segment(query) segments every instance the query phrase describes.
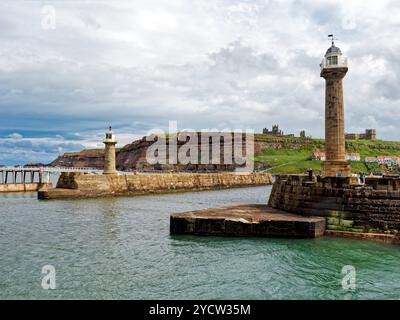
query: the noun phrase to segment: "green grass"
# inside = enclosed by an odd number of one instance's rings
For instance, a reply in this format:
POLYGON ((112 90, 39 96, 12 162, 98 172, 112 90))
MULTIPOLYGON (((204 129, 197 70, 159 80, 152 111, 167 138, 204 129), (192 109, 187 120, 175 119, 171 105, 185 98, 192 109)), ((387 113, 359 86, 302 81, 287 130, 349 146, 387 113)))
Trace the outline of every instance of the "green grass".
POLYGON ((255 159, 256 164, 261 163, 265 163, 272 167, 266 170, 272 173, 280 172, 291 173, 295 173, 306 172, 307 168, 312 168, 319 171, 320 169, 320 161, 311 161, 310 158, 312 150, 307 148, 299 150, 283 149, 267 150, 256 156, 255 159))
POLYGON ((390 155, 400 155, 400 144, 389 143, 387 144, 383 143, 375 144, 363 144, 355 143, 355 141, 352 141, 347 144, 346 152, 359 152, 362 160, 369 156, 390 155))
MULTIPOLYGON (((280 140, 282 148, 276 149, 269 149, 263 150, 255 156, 255 162, 256 166, 260 164, 266 164, 271 167, 265 171, 272 173, 306 173, 307 169, 312 168, 317 174, 321 169, 321 161, 311 161, 312 152, 317 149, 324 151, 323 139, 304 139, 292 137, 276 137, 269 135, 263 135, 259 134, 255 135, 256 139, 264 140, 280 140)), ((375 164, 365 164, 364 160, 367 156, 390 155, 400 155, 400 142, 386 141, 350 140, 345 142, 347 143, 346 152, 359 152, 361 157, 362 162, 357 162, 351 161, 351 171, 355 173, 361 172, 368 173, 372 171, 383 171, 384 169, 375 164)))

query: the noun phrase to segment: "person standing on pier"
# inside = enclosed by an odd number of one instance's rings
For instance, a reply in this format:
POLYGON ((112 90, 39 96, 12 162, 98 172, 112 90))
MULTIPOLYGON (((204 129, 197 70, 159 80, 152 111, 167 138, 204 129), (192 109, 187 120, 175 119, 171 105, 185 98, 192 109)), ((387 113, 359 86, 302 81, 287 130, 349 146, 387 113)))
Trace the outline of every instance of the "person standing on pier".
POLYGON ((313 181, 313 169, 311 168, 310 167, 307 171, 308 175, 308 179, 309 181, 313 181))
POLYGON ((362 171, 360 174, 360 183, 364 185, 365 183, 365 179, 366 177, 364 173, 362 171))

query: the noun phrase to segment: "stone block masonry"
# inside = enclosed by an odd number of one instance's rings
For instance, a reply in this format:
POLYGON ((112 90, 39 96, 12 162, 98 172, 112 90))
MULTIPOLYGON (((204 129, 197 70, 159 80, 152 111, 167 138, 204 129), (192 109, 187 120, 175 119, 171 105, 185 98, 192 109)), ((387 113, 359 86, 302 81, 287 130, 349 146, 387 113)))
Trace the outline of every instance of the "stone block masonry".
POLYGON ((38 199, 55 199, 86 198, 106 196, 133 195, 161 193, 218 189, 263 185, 267 185, 272 183, 272 176, 267 173, 178 173, 144 174, 110 175, 81 174, 80 173, 63 173, 59 179, 56 188, 47 190, 42 190, 38 192, 38 199))
POLYGON ((269 205, 274 208, 299 214, 321 216, 327 218, 327 230, 360 233, 377 233, 399 235, 400 225, 400 179, 389 177, 367 177, 365 185, 359 185, 356 177, 330 177, 320 178, 313 181, 308 181, 307 177, 302 175, 284 175, 276 178, 269 201, 269 205))
POLYGON ((344 68, 326 68, 321 71, 321 77, 325 78, 326 82, 325 105, 325 136, 326 160, 323 164, 322 169, 323 176, 336 176, 340 170, 346 177, 349 173, 348 164, 345 160, 345 142, 344 119, 343 86, 342 81, 348 70, 347 66, 344 68))

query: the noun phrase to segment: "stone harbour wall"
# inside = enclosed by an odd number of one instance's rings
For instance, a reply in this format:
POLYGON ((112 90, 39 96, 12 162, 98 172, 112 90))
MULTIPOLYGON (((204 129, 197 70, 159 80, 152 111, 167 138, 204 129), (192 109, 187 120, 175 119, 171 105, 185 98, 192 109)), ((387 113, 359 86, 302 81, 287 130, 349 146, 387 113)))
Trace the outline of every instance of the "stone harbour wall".
POLYGON ((151 174, 108 175, 83 174, 78 173, 63 173, 59 179, 56 188, 39 192, 37 196, 41 199, 72 198, 82 198, 117 195, 131 195, 172 192, 187 191, 195 191, 261 185, 267 185, 272 183, 272 176, 267 173, 173 173, 151 174))
POLYGON ((307 177, 302 175, 284 175, 276 178, 269 201, 271 207, 299 214, 326 217, 328 230, 375 233, 397 234, 400 229, 400 179, 389 177, 378 178, 374 177, 367 177, 365 186, 358 184, 358 178, 350 177, 333 177, 319 178, 309 182, 307 177))

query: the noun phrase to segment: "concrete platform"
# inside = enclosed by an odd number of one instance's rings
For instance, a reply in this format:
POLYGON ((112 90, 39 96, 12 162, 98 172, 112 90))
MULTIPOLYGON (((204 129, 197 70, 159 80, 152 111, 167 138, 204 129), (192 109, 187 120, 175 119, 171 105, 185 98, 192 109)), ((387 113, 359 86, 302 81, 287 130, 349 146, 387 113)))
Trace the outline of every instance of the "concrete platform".
POLYGON ((325 231, 325 218, 317 217, 307 217, 289 213, 264 205, 245 205, 240 205, 177 213, 172 214, 170 220, 170 230, 171 234, 189 234, 200 235, 223 236, 253 236, 303 238, 314 238, 323 236, 325 231))

